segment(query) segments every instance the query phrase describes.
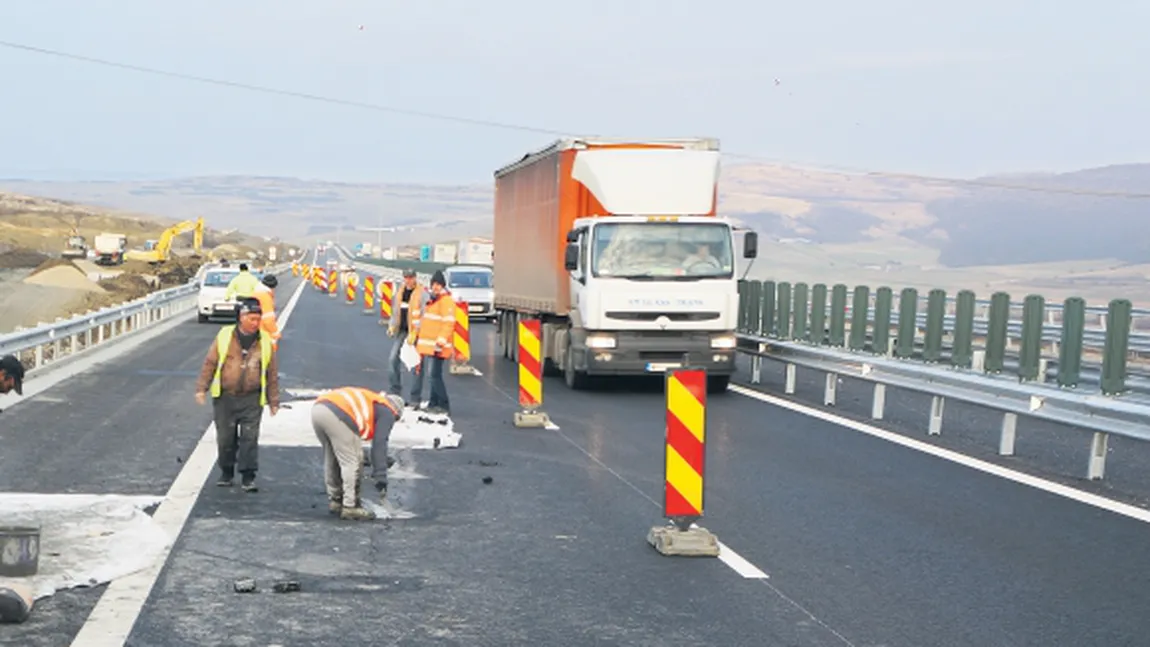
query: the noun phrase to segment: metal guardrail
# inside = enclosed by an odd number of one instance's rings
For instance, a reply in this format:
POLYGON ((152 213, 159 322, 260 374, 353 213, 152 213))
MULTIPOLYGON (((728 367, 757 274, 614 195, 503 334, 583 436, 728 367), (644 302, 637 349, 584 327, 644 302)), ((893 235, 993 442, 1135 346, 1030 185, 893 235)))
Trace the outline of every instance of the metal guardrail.
POLYGON ((762 359, 785 363, 785 392, 791 396, 796 390, 796 367, 800 366, 826 373, 823 401, 827 406, 835 404, 838 377, 849 377, 869 382, 873 387, 871 418, 880 421, 884 416, 886 390, 889 386, 932 396, 927 435, 941 435, 945 402, 951 399, 1003 412, 998 453, 1004 456, 1014 455, 1017 420, 1020 415, 1078 427, 1092 431, 1086 477, 1095 481, 1103 478, 1110 434, 1141 441, 1150 441, 1150 405, 1104 396, 1075 393, 1047 385, 1020 383, 1009 378, 981 375, 962 369, 923 365, 887 357, 869 356, 799 342, 774 340, 759 336, 740 335, 739 351, 752 356, 751 383, 761 384, 762 359))
MULTIPOLYGON (((199 281, 198 277, 183 285, 154 292, 134 300, 72 317, 0 335, 0 355, 13 354, 20 358, 28 373, 68 360, 84 352, 196 309, 199 281)), ((271 271, 281 271, 287 265, 274 266, 271 271)))

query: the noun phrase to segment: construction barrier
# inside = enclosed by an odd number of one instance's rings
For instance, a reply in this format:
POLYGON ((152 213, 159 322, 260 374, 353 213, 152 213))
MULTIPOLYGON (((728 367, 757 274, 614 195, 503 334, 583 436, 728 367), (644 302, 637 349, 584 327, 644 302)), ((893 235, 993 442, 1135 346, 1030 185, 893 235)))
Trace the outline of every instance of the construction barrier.
POLYGON ((456 301, 454 311, 454 326, 453 343, 454 353, 449 370, 450 374, 475 375, 480 374, 469 362, 471 356, 470 349, 470 319, 467 301, 456 301))
POLYGON ((375 288, 374 277, 368 273, 364 278, 364 307, 363 314, 372 314, 374 310, 375 288))
POLYGON ((647 539, 659 552, 668 555, 717 556, 719 552, 718 540, 712 533, 694 524, 703 515, 706 435, 706 407, 707 377, 705 369, 669 369, 666 376, 664 483, 664 515, 671 524, 652 528, 647 539))
POLYGON ((291 267, 292 277, 296 277, 300 275, 300 267, 297 263, 292 263, 291 267))
POLYGON ((380 325, 389 325, 392 315, 392 311, 394 299, 394 283, 391 281, 382 281, 380 284, 380 325))
POLYGON ((325 292, 327 289, 327 282, 326 278, 327 276, 323 269, 318 267, 314 269, 314 287, 321 292, 325 292))
POLYGON ((549 417, 540 408, 542 404, 542 369, 543 365, 541 323, 539 319, 521 319, 518 325, 518 363, 519 403, 521 410, 515 413, 514 420, 515 427, 526 427, 535 428, 552 426, 549 417))
POLYGON ((346 303, 349 305, 353 305, 356 300, 358 277, 354 272, 346 274, 345 282, 346 284, 345 292, 346 296, 346 303))
POLYGON ((328 274, 328 281, 327 285, 329 297, 333 298, 337 296, 337 291, 339 284, 339 275, 336 269, 331 269, 328 274))

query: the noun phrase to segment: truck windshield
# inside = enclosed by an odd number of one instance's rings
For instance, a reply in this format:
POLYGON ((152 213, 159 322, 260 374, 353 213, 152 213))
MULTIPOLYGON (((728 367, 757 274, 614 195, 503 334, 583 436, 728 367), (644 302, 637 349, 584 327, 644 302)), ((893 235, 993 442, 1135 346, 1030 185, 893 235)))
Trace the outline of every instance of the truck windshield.
POLYGON ((448 277, 448 288, 488 288, 492 287, 491 280, 491 273, 480 271, 451 271, 448 277))
POLYGON ((666 279, 728 278, 733 276, 734 267, 729 226, 723 223, 710 224, 665 222, 661 223, 604 223, 595 225, 592 244, 592 272, 594 276, 640 279, 666 279))

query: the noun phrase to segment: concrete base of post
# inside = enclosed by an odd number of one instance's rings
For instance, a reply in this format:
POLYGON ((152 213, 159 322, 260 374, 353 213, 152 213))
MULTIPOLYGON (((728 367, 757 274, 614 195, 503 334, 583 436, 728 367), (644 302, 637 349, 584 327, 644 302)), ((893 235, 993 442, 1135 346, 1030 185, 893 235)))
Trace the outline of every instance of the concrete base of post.
POLYGON ((673 525, 653 526, 647 535, 647 541, 660 553, 667 556, 709 557, 718 557, 720 550, 717 537, 707 529, 693 525, 684 531, 673 525))
POLYGON ((473 366, 464 363, 458 364, 454 364, 449 365, 449 374, 456 375, 477 375, 478 371, 473 366))
POLYGON ((521 428, 545 428, 551 426, 551 422, 548 415, 544 411, 535 410, 531 411, 519 411, 514 414, 514 426, 521 428))

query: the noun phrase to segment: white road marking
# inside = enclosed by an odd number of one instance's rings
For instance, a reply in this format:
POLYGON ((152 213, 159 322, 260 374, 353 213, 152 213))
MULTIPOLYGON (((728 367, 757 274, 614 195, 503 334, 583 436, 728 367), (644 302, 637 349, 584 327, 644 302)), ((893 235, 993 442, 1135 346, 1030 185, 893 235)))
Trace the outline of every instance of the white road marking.
POLYGON ((1097 495, 942 448, 867 424, 738 385, 731 385, 728 389, 738 394, 863 433, 989 474, 1009 480, 1069 499, 1128 517, 1146 523, 1150 523, 1150 510, 1141 508, 1097 495))
POLYGON ((718 558, 725 564, 735 571, 744 578, 755 579, 768 579, 769 576, 733 550, 720 540, 719 545, 720 550, 718 558))
MULTIPOLYGON (((165 498, 152 517, 171 538, 171 543, 150 567, 111 582, 71 644, 72 647, 122 647, 127 640, 144 605, 168 558, 216 462, 216 446, 213 422, 206 430, 172 485, 165 498)), ((302 280, 278 319, 279 328, 283 331, 307 283, 302 280)))

